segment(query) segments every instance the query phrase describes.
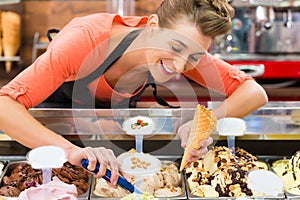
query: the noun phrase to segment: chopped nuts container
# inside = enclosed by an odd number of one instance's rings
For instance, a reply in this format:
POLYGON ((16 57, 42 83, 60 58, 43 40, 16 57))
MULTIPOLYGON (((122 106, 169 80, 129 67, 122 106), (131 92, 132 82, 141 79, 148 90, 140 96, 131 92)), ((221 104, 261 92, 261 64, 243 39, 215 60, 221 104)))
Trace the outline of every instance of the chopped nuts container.
MULTIPOLYGON (((181 181, 180 185, 182 192, 183 193, 178 196, 170 197, 156 197, 159 198, 161 200, 172 200, 187 199, 186 190, 186 185, 184 182, 183 174, 179 172, 180 180, 181 181)), ((99 196, 94 193, 94 192, 96 185, 96 180, 94 177, 93 179, 90 194, 90 200, 100 200, 104 199, 111 200, 118 200, 121 198, 113 197, 99 196)), ((164 165, 175 164, 178 169, 179 165, 179 161, 172 157, 165 158, 167 157, 161 158, 160 159, 158 155, 158 157, 161 161, 163 166, 164 165)), ((129 191, 128 194, 130 194, 129 191)))

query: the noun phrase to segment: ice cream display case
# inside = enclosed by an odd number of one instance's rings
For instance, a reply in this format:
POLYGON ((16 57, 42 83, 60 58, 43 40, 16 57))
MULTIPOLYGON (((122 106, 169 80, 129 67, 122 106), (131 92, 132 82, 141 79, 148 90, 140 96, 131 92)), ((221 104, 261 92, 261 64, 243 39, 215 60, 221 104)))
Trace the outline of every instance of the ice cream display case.
MULTIPOLYGON (((200 160, 188 169, 182 172, 177 171, 170 175, 166 176, 166 172, 173 171, 164 165, 157 178, 162 181, 161 188, 157 187, 157 190, 164 194, 170 191, 170 196, 160 196, 159 199, 238 199, 238 197, 224 197, 229 193, 217 191, 211 192, 207 185, 216 182, 216 178, 211 178, 217 174, 231 177, 230 181, 226 179, 229 183, 223 188, 231 188, 231 195, 245 193, 248 199, 254 199, 258 197, 246 192, 250 189, 240 180, 237 186, 228 187, 233 183, 233 171, 239 171, 239 177, 246 176, 252 168, 261 169, 276 173, 282 178, 285 186, 282 192, 272 196, 261 195, 260 199, 300 199, 299 188, 300 166, 299 162, 300 138, 300 102, 269 102, 268 104, 242 119, 246 122, 246 130, 244 135, 236 137, 235 146, 237 150, 233 156, 239 156, 243 160, 247 158, 247 162, 235 161, 237 165, 232 165, 226 169, 221 163, 225 161, 232 162, 232 155, 222 153, 220 157, 218 152, 227 152, 227 137, 219 135, 216 130, 211 134, 214 140, 209 154, 210 168, 215 170, 212 174, 204 174, 197 166, 207 165, 208 161, 200 160), (198 187, 195 183, 205 182, 206 188, 198 187), (170 180, 174 185, 163 185, 170 180), (193 192, 193 187, 197 188, 198 193, 193 192), (200 175, 207 178, 199 180, 200 175), (175 195, 178 190, 182 191, 175 195)), ((179 126, 193 118, 195 111, 195 102, 178 109, 167 109, 158 107, 127 109, 33 109, 29 112, 45 126, 60 134, 67 139, 80 146, 102 146, 112 149, 117 156, 138 150, 158 158, 161 162, 170 164, 178 170, 184 151, 181 147, 181 141, 177 135, 177 130, 179 126), (134 119, 133 126, 136 130, 143 126, 149 127, 144 136, 129 133, 124 127, 128 119, 134 119)), ((29 150, 5 134, 0 132, 0 161, 3 166, 3 172, 1 176, 1 184, 3 184, 3 177, 7 175, 7 170, 12 171, 11 166, 16 162, 23 162, 29 150)), ((88 199, 119 199, 119 197, 98 195, 94 192, 97 188, 101 192, 106 191, 106 194, 112 192, 103 183, 98 186, 99 181, 93 178, 89 183, 88 199)), ((149 178, 145 187, 151 191, 155 190, 153 184, 159 182, 149 178)), ((214 108, 220 102, 206 102, 201 104, 210 109, 214 108)))

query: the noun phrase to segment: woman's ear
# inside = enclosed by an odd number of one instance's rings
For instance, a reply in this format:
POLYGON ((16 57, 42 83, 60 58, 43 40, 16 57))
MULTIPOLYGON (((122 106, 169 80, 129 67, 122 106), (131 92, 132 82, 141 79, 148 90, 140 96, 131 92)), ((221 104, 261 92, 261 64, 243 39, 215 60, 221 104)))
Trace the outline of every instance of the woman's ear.
POLYGON ((146 26, 148 28, 155 28, 159 26, 159 19, 157 14, 153 14, 149 16, 146 26))

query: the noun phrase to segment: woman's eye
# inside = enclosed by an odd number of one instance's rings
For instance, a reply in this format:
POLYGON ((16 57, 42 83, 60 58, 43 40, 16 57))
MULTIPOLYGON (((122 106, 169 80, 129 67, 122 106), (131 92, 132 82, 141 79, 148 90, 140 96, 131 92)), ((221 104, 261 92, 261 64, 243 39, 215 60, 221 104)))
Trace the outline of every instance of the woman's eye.
POLYGON ((172 45, 172 50, 177 53, 180 53, 182 50, 182 48, 177 46, 172 45))
POLYGON ((201 56, 197 55, 191 55, 188 57, 192 60, 190 61, 197 62, 200 60, 201 56))

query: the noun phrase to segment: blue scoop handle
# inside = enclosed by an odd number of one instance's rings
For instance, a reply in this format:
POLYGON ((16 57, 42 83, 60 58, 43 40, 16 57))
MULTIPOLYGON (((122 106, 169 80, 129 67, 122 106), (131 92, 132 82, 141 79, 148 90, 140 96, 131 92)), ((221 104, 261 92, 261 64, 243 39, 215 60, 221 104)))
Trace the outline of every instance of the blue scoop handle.
MULTIPOLYGON (((136 192, 134 193, 142 194, 142 192, 141 192, 134 187, 131 183, 127 181, 124 177, 120 176, 119 176, 117 181, 117 185, 118 185, 127 190, 131 192, 132 193, 136 192)), ((101 177, 110 183, 111 174, 111 170, 107 169, 106 168, 106 172, 104 176, 101 177)), ((83 159, 81 162, 82 167, 86 169, 87 169, 88 165, 89 165, 89 161, 87 159, 83 159)), ((95 174, 97 174, 99 170, 101 164, 97 163, 95 168, 92 172, 95 174)), ((88 171, 90 171, 89 169, 88 171)))

